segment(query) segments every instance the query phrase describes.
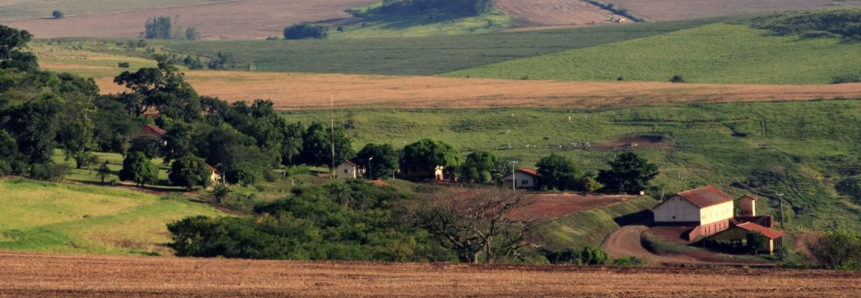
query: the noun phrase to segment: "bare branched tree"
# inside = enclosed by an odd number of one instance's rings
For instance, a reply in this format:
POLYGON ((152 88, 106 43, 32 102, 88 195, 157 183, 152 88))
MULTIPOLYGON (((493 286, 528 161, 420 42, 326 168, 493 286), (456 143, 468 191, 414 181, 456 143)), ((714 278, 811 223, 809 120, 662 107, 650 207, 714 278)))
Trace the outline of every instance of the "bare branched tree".
POLYGON ((532 243, 532 232, 536 230, 537 221, 523 212, 523 207, 531 203, 521 193, 494 189, 492 190, 472 190, 465 192, 458 192, 445 191, 429 195, 418 201, 411 211, 411 216, 417 226, 426 230, 436 237, 442 245, 455 251, 461 262, 476 263, 482 260, 486 263, 492 263, 508 256, 516 256, 525 247, 532 243))

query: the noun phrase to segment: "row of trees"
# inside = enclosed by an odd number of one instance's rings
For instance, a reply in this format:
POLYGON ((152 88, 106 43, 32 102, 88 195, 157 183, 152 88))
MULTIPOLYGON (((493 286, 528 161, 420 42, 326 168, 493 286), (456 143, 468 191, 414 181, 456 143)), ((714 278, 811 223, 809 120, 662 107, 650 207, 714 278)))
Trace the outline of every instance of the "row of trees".
POLYGON ((175 20, 168 16, 161 16, 148 19, 145 24, 145 29, 141 34, 142 38, 151 39, 178 39, 197 40, 200 36, 200 32, 196 27, 192 26, 187 27, 183 34, 178 32, 174 32, 175 25, 174 27, 175 20))
POLYGON ((475 16, 492 11, 496 0, 384 0, 379 10, 386 15, 417 15, 446 14, 454 16, 475 16))

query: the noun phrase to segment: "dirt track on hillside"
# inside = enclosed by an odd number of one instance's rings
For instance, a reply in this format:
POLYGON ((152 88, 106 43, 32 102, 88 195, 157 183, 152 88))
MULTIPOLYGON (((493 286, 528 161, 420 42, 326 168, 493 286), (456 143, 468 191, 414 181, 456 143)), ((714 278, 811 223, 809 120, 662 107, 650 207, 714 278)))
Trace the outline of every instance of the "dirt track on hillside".
POLYGON ((0 24, 30 31, 36 38, 83 37, 137 38, 139 33, 143 31, 146 19, 159 16, 180 16, 179 27, 196 26, 204 39, 260 39, 272 36, 281 36, 285 27, 296 23, 346 17, 348 16, 343 10, 375 2, 377 0, 244 0, 234 2, 206 4, 174 8, 156 9, 97 15, 73 16, 60 19, 39 19, 4 21, 0 24))
MULTIPOLYGON (((861 84, 819 85, 731 85, 709 84, 679 84, 656 82, 572 82, 420 77, 326 74, 299 74, 243 72, 187 71, 187 79, 201 95, 216 96, 229 101, 261 99, 272 99, 279 110, 324 109, 329 107, 329 98, 333 95, 336 108, 431 109, 461 109, 517 107, 534 108, 600 109, 601 108, 690 103, 781 101, 808 100, 839 98, 861 98, 861 84)), ((103 93, 123 92, 124 88, 113 83, 111 77, 97 80, 103 93)))
POLYGON ((501 265, 485 266, 446 263, 426 264, 404 263, 258 261, 243 260, 44 254, 0 252, 0 297, 285 297, 290 296, 313 297, 371 296, 380 297, 585 297, 858 297, 861 293, 861 273, 810 270, 806 271, 748 269, 635 268, 501 265))
POLYGON ((690 257, 685 256, 671 257, 655 255, 644 248, 641 243, 641 234, 649 228, 643 225, 631 225, 629 226, 624 226, 608 235, 602 243, 601 248, 607 252, 613 258, 618 258, 628 256, 633 256, 647 261, 652 264, 664 263, 665 264, 701 264, 702 262, 690 257))

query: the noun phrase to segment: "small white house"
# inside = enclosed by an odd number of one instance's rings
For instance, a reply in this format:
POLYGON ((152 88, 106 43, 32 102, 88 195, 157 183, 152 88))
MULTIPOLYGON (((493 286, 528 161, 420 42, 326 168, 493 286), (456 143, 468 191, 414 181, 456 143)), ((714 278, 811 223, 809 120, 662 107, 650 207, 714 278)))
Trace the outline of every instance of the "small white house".
POLYGON ((339 179, 355 179, 359 177, 358 170, 358 166, 354 163, 348 160, 343 162, 336 167, 336 177, 339 179))
POLYGON ((688 225, 697 227, 696 232, 699 236, 707 236, 728 229, 731 220, 734 216, 733 198, 727 194, 712 186, 707 186, 679 193, 658 204, 653 210, 655 223, 659 225, 688 225))
POLYGON ((756 216, 755 205, 756 197, 748 194, 739 199, 739 207, 740 211, 739 215, 744 216, 751 217, 756 216))
POLYGON ((517 170, 503 178, 504 183, 504 187, 511 188, 513 184, 515 188, 526 189, 536 189, 539 187, 539 183, 541 175, 534 171, 530 169, 521 169, 517 170))

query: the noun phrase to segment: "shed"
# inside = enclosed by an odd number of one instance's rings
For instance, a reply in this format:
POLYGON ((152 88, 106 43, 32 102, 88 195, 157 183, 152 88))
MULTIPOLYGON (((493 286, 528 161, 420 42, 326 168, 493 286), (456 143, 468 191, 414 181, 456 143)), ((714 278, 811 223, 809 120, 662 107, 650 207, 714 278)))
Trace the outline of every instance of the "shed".
POLYGON ((355 179, 359 177, 358 172, 358 166, 354 163, 348 160, 339 164, 336 168, 335 174, 338 179, 355 179))
POLYGON ((706 238, 705 240, 708 245, 719 245, 726 246, 731 249, 739 249, 747 246, 747 235, 751 232, 759 232, 769 239, 768 244, 761 248, 759 251, 771 254, 776 247, 782 246, 782 239, 783 233, 775 231, 752 222, 748 222, 735 225, 726 230, 706 238))
POLYGON ((510 188, 514 185, 514 187, 522 189, 537 189, 540 185, 540 179, 541 175, 535 171, 530 169, 519 169, 508 175, 503 178, 503 183, 505 187, 510 188))

